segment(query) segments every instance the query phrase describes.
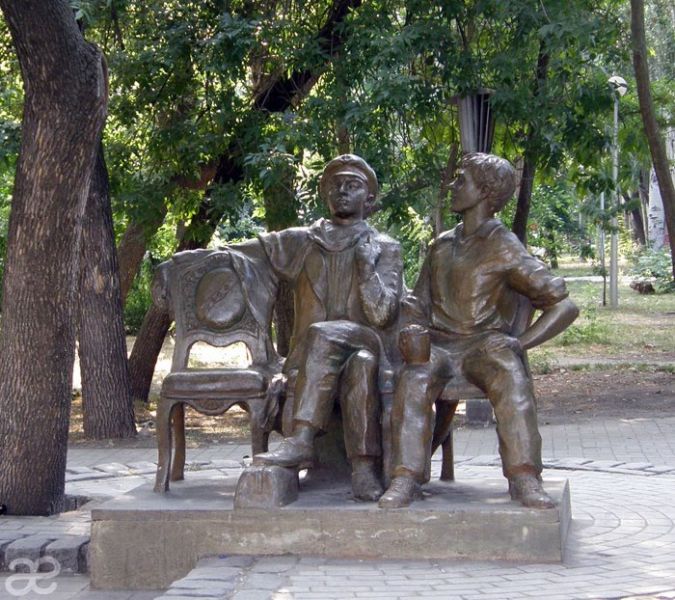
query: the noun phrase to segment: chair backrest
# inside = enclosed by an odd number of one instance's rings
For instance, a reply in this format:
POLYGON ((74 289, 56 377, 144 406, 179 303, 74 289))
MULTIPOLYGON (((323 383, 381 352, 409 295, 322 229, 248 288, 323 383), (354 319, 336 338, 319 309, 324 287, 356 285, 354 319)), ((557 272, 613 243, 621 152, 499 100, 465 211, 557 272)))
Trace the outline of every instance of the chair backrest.
POLYGON ((196 250, 179 253, 157 267, 153 287, 153 298, 156 305, 167 310, 176 323, 176 340, 171 371, 187 371, 190 348, 197 342, 203 341, 215 346, 223 347, 242 341, 250 351, 253 365, 261 368, 279 364, 279 358, 272 343, 270 326, 273 307, 276 296, 277 282, 267 262, 248 257, 234 249, 219 250, 196 250))
POLYGON ((530 326, 535 310, 529 298, 520 294, 516 294, 516 307, 510 330, 511 335, 518 336, 522 334, 530 326))

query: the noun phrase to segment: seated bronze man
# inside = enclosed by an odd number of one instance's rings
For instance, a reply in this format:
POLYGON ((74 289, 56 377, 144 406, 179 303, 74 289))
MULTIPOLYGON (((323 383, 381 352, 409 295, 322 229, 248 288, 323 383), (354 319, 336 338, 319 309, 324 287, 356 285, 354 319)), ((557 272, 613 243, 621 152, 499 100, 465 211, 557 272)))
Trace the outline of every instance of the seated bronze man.
POLYGON ((561 333, 578 316, 578 310, 568 295, 563 279, 552 275, 544 265, 530 255, 516 237, 494 216, 512 196, 515 189, 515 171, 508 161, 492 155, 472 153, 462 159, 458 176, 452 184, 452 210, 462 215, 463 222, 437 239, 431 247, 412 295, 405 303, 412 316, 411 321, 426 328, 431 341, 430 361, 405 366, 397 379, 392 414, 394 479, 378 503, 381 508, 406 507, 420 492, 419 485, 425 481, 433 431, 433 405, 446 383, 458 372, 485 392, 494 409, 503 473, 508 480, 511 497, 528 507, 545 508, 554 506, 542 485, 541 439, 537 425, 534 393, 521 353, 561 333), (541 316, 516 339, 509 334, 518 294, 528 297, 534 308, 542 310, 541 316))
POLYGON ((277 450, 254 456, 253 464, 298 467, 311 464, 314 459, 314 437, 326 429, 336 401, 340 401, 347 455, 351 463, 353 495, 360 500, 377 500, 383 491, 379 469, 381 450, 378 372, 391 364, 388 349, 392 347, 402 288, 402 261, 399 243, 371 228, 364 219, 373 209, 378 187, 375 173, 363 159, 353 155, 342 155, 327 163, 320 182, 320 195, 327 203, 331 216, 330 220, 321 219, 312 225, 261 235, 259 240, 272 267, 279 277, 291 282, 294 291, 295 313, 294 329, 284 370, 288 373, 297 368, 292 435, 284 439, 277 450))

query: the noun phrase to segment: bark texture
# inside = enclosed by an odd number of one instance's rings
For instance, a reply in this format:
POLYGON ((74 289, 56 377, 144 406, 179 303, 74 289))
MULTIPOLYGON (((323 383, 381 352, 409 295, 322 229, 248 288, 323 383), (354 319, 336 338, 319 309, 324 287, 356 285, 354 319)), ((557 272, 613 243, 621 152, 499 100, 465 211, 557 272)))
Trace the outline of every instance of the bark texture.
POLYGON ((675 280, 675 185, 673 181, 664 142, 659 130, 651 94, 645 35, 644 14, 644 2, 640 0, 631 0, 631 22, 633 61, 638 93, 641 116, 662 198, 667 231, 668 231, 672 263, 672 273, 675 280))
POLYGON ((63 509, 67 441, 75 342, 74 324, 82 216, 86 203, 98 140, 105 120, 107 85, 102 54, 83 39, 67 1, 0 0, 0 6, 8 23, 23 76, 25 97, 20 155, 17 167, 9 228, 0 342, 0 500, 10 514, 37 515, 54 513, 63 509))
POLYGON ((112 212, 110 203, 108 175, 103 153, 103 147, 99 146, 83 223, 82 240, 78 339, 82 382, 83 424, 85 437, 96 439, 134 437, 135 431, 134 414, 130 391, 130 382, 118 271, 117 255, 115 250, 112 212))

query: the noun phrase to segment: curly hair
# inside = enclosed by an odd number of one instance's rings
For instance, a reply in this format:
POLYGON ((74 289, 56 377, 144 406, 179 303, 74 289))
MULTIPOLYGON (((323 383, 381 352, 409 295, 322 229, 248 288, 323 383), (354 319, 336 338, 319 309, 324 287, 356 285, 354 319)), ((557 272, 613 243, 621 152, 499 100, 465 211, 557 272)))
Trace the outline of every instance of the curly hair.
POLYGON ((463 156, 460 163, 460 168, 469 169, 476 184, 487 196, 491 208, 495 213, 502 209, 514 194, 516 185, 516 177, 515 170, 509 161, 498 156, 484 153, 474 152, 463 156))

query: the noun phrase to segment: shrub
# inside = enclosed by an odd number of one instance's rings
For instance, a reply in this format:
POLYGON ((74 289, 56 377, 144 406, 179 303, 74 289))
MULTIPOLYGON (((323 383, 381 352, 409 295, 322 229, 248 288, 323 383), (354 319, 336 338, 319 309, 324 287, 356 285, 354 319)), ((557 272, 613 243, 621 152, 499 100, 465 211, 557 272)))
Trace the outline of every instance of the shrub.
POLYGON ((146 312, 152 303, 151 287, 153 275, 153 266, 149 260, 144 259, 139 272, 135 279, 132 287, 128 294, 124 310, 125 331, 130 335, 135 335, 139 330, 146 312))
POLYGON ((629 272, 634 281, 645 284, 650 283, 656 293, 662 293, 675 292, 675 282, 672 276, 672 262, 670 252, 666 247, 660 250, 653 250, 649 249, 639 253, 633 258, 633 265, 629 272))
POLYGON ((594 306, 587 306, 582 311, 583 318, 572 325, 560 336, 559 340, 560 345, 565 346, 576 344, 608 344, 609 329, 608 325, 599 321, 597 308, 594 306))

